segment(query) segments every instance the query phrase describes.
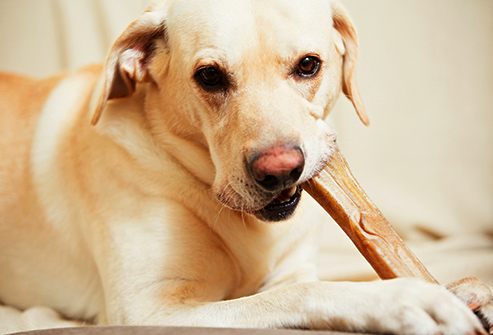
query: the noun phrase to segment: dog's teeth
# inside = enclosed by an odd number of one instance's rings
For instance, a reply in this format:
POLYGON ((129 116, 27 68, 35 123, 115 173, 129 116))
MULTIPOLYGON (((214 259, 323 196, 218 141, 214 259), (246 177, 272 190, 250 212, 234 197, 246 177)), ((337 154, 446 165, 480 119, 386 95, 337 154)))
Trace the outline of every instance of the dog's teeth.
POLYGON ((285 203, 290 201, 291 199, 295 194, 297 190, 297 187, 291 187, 291 188, 283 190, 273 201, 274 204, 280 204, 285 203))

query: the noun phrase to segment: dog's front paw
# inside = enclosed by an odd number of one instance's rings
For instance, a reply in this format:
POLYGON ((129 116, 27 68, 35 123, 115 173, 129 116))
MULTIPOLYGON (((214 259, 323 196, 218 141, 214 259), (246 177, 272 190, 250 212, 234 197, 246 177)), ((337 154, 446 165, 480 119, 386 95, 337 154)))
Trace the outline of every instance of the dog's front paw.
POLYGON ((468 277, 452 283, 446 286, 451 291, 469 307, 481 320, 485 328, 489 330, 490 334, 493 334, 493 289, 475 277, 468 277))
POLYGON ((455 296, 441 286, 420 281, 415 279, 403 278, 373 283, 374 287, 372 289, 374 302, 368 315, 371 331, 382 333, 401 334, 448 334, 452 335, 467 334, 486 334, 478 318, 455 296))

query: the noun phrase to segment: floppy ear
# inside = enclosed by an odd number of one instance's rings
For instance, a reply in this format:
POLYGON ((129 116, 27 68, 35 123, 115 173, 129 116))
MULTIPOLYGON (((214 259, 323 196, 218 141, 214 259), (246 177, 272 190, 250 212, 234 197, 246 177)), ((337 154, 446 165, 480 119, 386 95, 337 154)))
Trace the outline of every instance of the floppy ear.
POLYGON ((148 65, 153 54, 155 41, 159 38, 165 39, 165 28, 162 16, 152 12, 145 12, 138 19, 131 23, 121 35, 114 42, 106 59, 104 67, 104 85, 95 110, 91 123, 95 126, 99 120, 108 100, 112 99, 128 97, 132 95, 135 90, 135 84, 152 81, 151 77, 148 70, 148 65))
POLYGON ((369 125, 369 119, 365 110, 356 82, 354 75, 354 70, 356 63, 358 52, 358 40, 356 31, 344 7, 336 0, 330 2, 333 13, 333 24, 335 29, 339 35, 335 34, 334 41, 337 49, 343 58, 343 81, 342 88, 343 92, 352 103, 360 119, 365 125, 369 125))

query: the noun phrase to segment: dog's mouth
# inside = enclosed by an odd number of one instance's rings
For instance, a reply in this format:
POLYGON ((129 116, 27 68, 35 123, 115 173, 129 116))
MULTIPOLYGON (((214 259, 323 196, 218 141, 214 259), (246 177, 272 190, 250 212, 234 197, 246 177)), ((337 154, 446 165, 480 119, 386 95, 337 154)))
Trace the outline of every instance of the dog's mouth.
POLYGON ((265 221, 276 222, 288 219, 290 217, 293 215, 299 203, 301 198, 302 188, 299 186, 293 186, 286 189, 281 192, 268 204, 264 207, 258 210, 251 212, 254 216, 261 220, 265 221))

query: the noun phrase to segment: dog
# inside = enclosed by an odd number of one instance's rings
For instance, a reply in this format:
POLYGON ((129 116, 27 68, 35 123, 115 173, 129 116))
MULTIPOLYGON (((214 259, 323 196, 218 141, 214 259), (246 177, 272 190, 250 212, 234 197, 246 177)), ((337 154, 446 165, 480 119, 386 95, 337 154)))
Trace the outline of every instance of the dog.
POLYGON ((480 311, 491 327, 491 291, 478 281, 465 281, 451 287, 456 296, 444 287, 410 279, 358 283, 317 281, 315 265, 318 220, 314 201, 298 186, 324 168, 334 149, 336 134, 324 121, 341 91, 351 100, 362 122, 369 123, 353 75, 358 51, 357 34, 343 6, 336 0, 234 0, 163 0, 152 3, 114 42, 104 66, 95 66, 41 80, 9 74, 1 74, 0 219, 0 301, 23 310, 36 305, 51 306, 67 318, 90 321, 102 325, 143 325, 299 328, 408 334, 485 334, 480 321, 470 309, 480 311))

